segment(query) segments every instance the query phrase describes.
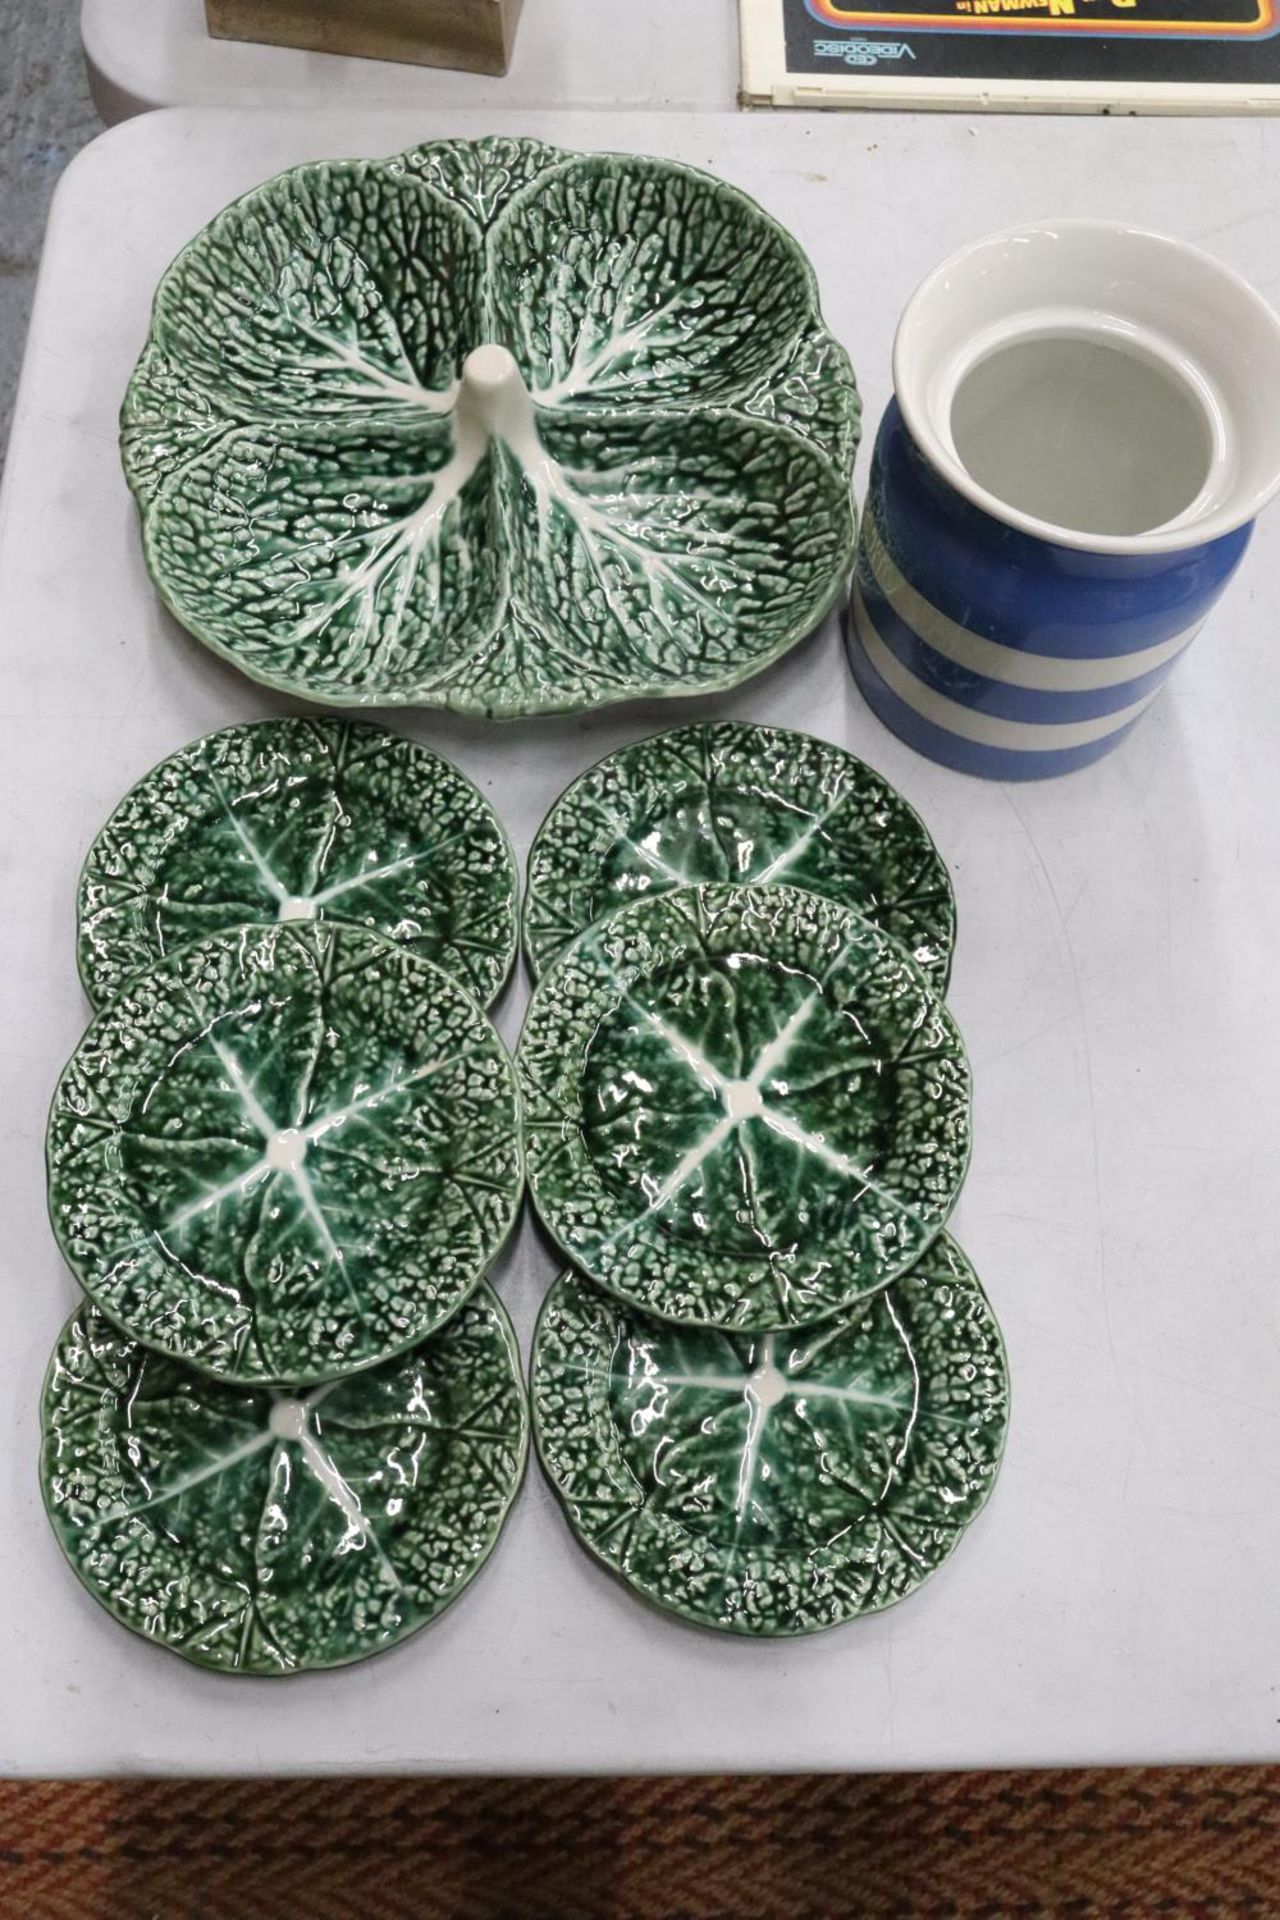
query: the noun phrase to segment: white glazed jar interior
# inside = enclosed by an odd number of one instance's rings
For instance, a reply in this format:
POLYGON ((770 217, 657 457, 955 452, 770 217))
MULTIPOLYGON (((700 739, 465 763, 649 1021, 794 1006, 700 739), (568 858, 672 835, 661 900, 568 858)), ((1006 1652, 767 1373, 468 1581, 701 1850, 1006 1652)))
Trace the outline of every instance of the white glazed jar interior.
POLYGON ((918 289, 903 314, 894 347, 894 390, 915 444, 956 489, 999 520, 1057 544, 1125 554, 1172 551, 1220 537, 1251 520, 1280 484, 1280 320, 1248 284, 1195 247, 1119 223, 1057 220, 993 234, 946 260, 918 289), (1137 497, 1126 504, 1116 466, 1132 454, 1137 497), (1099 498, 1096 514, 1070 511, 1086 494, 1092 458, 1099 498), (1095 454, 1087 442, 1091 423, 1099 438, 1095 454))

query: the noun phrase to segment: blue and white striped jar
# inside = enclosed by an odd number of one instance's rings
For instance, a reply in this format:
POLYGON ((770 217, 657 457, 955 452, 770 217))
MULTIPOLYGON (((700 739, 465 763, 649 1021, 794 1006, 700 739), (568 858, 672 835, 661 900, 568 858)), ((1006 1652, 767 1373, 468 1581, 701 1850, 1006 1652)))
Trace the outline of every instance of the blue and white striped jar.
POLYGON ((926 756, 992 778, 1030 779, 1077 769, 1117 746, 1151 701, 1241 561, 1257 511, 1280 486, 1280 321, 1246 283, 1184 243, 1111 223, 1068 221, 995 234, 950 259, 923 284, 905 310, 894 347, 894 393, 875 446, 848 622, 850 664, 866 700, 886 725, 926 756))

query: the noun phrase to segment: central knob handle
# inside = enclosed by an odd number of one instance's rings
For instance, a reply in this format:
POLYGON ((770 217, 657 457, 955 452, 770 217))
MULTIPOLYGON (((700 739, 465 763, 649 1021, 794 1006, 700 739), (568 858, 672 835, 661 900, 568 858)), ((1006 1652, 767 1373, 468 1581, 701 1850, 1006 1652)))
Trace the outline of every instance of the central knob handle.
POLYGON ((491 342, 474 347, 463 362, 458 400, 454 416, 455 439, 459 454, 465 459, 478 458, 487 439, 502 439, 526 468, 541 465, 546 459, 536 431, 533 402, 515 358, 505 346, 491 342))
POLYGON ((522 384, 518 367, 513 355, 506 347, 496 343, 486 343, 475 348, 467 356, 463 364, 462 377, 464 383, 479 391, 496 392, 511 385, 513 381, 522 384))

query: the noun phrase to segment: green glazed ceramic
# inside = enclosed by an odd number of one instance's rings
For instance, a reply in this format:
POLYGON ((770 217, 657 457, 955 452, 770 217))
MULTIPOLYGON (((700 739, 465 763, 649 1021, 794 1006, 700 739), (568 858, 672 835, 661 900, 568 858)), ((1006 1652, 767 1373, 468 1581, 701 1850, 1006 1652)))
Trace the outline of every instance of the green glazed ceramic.
POLYGON ((480 792, 440 755, 381 728, 334 720, 284 719, 233 727, 205 737, 158 764, 120 803, 90 850, 81 877, 78 902, 78 962, 86 992, 97 1007, 112 999, 132 976, 182 945, 234 925, 256 922, 335 920, 361 925, 396 941, 451 973, 484 1005, 499 993, 515 956, 516 867, 504 830, 480 792))
POLYGON ((145 560, 166 605, 197 637, 256 679, 320 701, 350 705, 428 704, 494 716, 581 709, 641 695, 691 694, 729 686, 760 670, 811 631, 835 599, 852 559, 850 476, 860 410, 848 358, 822 325, 812 270, 794 241, 754 203, 721 181, 678 164, 635 156, 563 152, 530 140, 431 143, 386 161, 315 162, 275 178, 223 211, 177 258, 158 287, 149 338, 121 417, 125 468, 142 513, 145 560))
POLYGON ((312 1383, 380 1361, 417 1343, 454 1313, 482 1276, 514 1223, 522 1186, 517 1092, 511 1063, 485 1015, 454 981, 414 954, 355 927, 301 923, 236 929, 188 947, 134 979, 91 1026, 62 1076, 52 1104, 47 1141, 51 1220, 65 1257, 91 1299, 134 1338, 233 1381, 312 1383))
POLYGON ((916 1259, 940 1229, 958 1195, 969 1153, 970 1076, 955 1022, 905 951, 852 910, 795 888, 702 886, 670 891, 619 910, 572 944, 538 984, 528 1012, 519 1052, 531 1192, 544 1225, 574 1262, 616 1295, 665 1319, 746 1331, 809 1323, 888 1283, 916 1259))
POLYGON ((621 1305, 584 1278, 566 1273, 547 1295, 537 1332, 532 1371, 534 1426, 541 1460, 582 1543, 641 1596, 688 1621, 734 1633, 773 1637, 814 1632, 893 1604, 915 1590, 946 1559, 989 1496, 999 1467, 1008 1419, 1008 1379, 1000 1330, 973 1271, 955 1243, 944 1234, 893 1287, 821 1326, 748 1337, 710 1329, 676 1329, 621 1305))
POLYGON ((947 870, 918 815, 886 781, 854 756, 825 741, 775 728, 711 722, 677 729, 630 745, 604 759, 574 782, 551 809, 530 850, 523 941, 535 977, 575 935, 619 905, 682 885, 704 882, 795 885, 853 907, 905 946, 938 991, 945 991, 955 933, 955 904, 947 870))
POLYGON ((46 1507, 60 1545, 85 1588, 123 1625, 198 1665, 230 1673, 280 1675, 350 1663, 387 1649, 435 1618, 458 1596, 490 1554, 522 1480, 527 1452, 527 1411, 514 1336, 497 1298, 484 1286, 441 1332, 394 1362, 295 1396, 221 1383, 141 1347, 87 1305, 68 1323, 55 1350, 43 1390, 41 1476, 46 1507))

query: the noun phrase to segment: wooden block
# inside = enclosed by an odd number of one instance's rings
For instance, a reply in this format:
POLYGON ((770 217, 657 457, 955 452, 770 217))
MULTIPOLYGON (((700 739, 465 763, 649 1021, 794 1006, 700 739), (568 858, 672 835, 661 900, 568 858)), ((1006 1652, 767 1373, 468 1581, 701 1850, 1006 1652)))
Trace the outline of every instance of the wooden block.
POLYGON ((501 75, 508 69, 521 0, 205 0, 208 29, 211 36, 501 75))

